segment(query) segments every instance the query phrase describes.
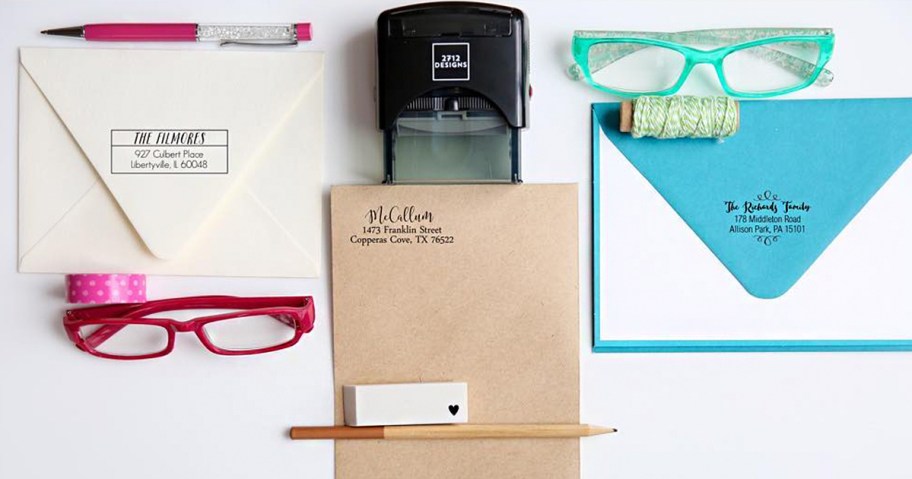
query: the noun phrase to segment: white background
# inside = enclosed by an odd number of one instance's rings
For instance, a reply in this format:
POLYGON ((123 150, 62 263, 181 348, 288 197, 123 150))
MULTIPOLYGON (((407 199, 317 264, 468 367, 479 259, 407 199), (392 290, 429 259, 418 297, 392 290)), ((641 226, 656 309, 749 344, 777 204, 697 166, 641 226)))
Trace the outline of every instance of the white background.
MULTIPOLYGON (((149 293, 156 298, 198 294, 312 294, 319 309, 317 328, 296 347, 281 353, 237 359, 212 356, 190 338, 181 338, 171 357, 141 362, 106 361, 83 354, 67 342, 60 324, 64 279, 56 275, 16 274, 16 70, 18 46, 85 46, 76 40, 40 38, 38 30, 95 21, 314 22, 315 41, 298 48, 326 51, 326 184, 378 182, 381 176, 380 134, 376 131, 372 96, 375 16, 395 2, 383 2, 225 1, 19 1, 1 0, 0 9, 0 135, 0 455, 0 478, 331 478, 333 469, 332 445, 327 442, 292 442, 285 438, 291 424, 329 424, 332 420, 331 332, 328 275, 316 280, 271 280, 153 277, 149 293)), ((619 427, 620 434, 582 440, 582 474, 584 478, 910 477, 908 449, 912 435, 911 354, 763 354, 597 355, 590 353, 589 222, 589 103, 611 99, 565 77, 572 29, 672 30, 744 26, 830 26, 836 28, 835 83, 825 90, 814 87, 791 97, 912 96, 908 67, 912 5, 899 3, 773 2, 516 2, 530 16, 533 78, 532 127, 524 136, 524 176, 527 182, 580 182, 581 225, 581 421, 619 427)), ((172 45, 176 48, 214 48, 206 45, 172 45)))

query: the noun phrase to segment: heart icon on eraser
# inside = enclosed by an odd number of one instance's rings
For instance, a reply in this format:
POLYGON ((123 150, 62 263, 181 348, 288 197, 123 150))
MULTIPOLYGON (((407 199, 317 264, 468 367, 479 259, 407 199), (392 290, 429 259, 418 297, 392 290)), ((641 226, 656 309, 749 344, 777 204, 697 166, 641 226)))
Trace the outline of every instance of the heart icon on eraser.
POLYGON ((458 413, 459 409, 459 406, 457 405, 449 405, 448 408, 449 412, 454 416, 458 413))

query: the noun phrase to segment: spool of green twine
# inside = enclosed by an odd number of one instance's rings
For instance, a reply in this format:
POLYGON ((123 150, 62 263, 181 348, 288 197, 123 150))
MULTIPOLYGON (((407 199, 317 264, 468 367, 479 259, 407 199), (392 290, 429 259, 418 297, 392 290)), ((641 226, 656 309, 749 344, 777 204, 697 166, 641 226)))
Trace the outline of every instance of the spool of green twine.
POLYGON ((622 103, 621 112, 621 132, 629 131, 634 138, 649 137, 662 139, 685 138, 707 138, 724 139, 735 134, 739 126, 739 106, 733 98, 724 97, 672 96, 665 97, 645 96, 629 102, 622 103))

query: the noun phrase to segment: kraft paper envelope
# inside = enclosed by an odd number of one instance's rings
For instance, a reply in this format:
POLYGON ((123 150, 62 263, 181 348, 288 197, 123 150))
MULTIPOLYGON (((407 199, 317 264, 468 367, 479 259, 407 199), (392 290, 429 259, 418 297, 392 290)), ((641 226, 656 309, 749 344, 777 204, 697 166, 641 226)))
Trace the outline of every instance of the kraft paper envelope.
POLYGON ((323 53, 277 52, 228 52, 25 48, 20 50, 20 145, 19 270, 23 272, 68 272, 117 271, 155 274, 296 277, 318 275, 321 254, 323 130, 323 53))
MULTIPOLYGON (((576 185, 344 186, 332 188, 334 357, 337 423, 342 424, 342 386, 349 384, 448 381, 468 382, 470 423, 575 423, 579 421, 578 193, 576 185)), ((336 478, 472 478, 577 479, 579 475, 579 441, 574 439, 518 440, 336 441, 336 478)))

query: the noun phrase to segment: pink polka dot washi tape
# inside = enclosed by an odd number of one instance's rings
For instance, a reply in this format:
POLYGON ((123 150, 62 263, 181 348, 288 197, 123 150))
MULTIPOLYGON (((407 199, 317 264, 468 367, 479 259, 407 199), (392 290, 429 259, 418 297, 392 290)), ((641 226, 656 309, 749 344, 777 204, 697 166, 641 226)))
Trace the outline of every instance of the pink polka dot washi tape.
POLYGON ((146 301, 146 276, 141 274, 73 274, 66 277, 67 302, 73 304, 98 304, 121 303, 141 303, 146 301))

